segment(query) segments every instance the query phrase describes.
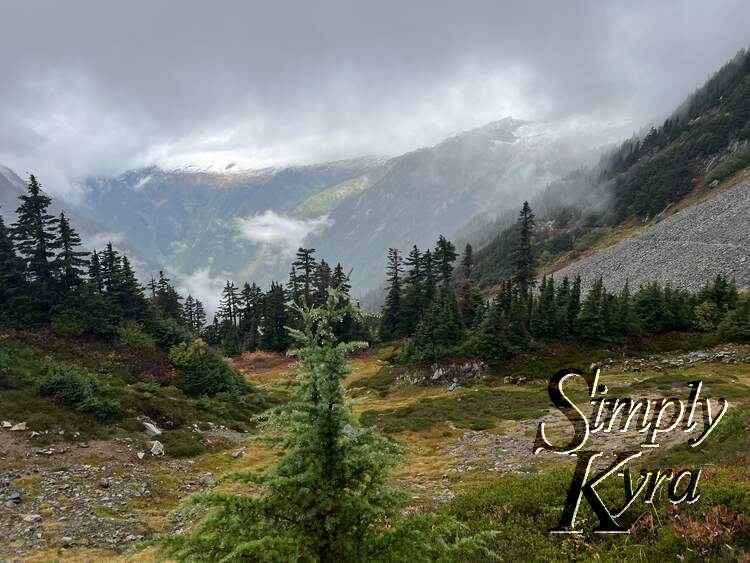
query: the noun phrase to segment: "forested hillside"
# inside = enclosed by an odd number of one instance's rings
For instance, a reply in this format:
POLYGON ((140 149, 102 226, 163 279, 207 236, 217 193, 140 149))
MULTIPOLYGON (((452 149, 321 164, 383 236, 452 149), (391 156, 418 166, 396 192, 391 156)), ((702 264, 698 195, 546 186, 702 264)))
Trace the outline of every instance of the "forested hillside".
MULTIPOLYGON (((667 214, 691 193, 708 197, 712 189, 750 164, 750 54, 743 49, 704 85, 694 93, 659 126, 652 127, 643 135, 627 140, 615 150, 603 156, 598 166, 582 169, 551 185, 531 202, 537 213, 538 228, 534 241, 534 249, 544 269, 554 269, 556 263, 571 261, 614 235, 636 229, 667 214)), ((511 250, 514 246, 514 230, 508 226, 513 218, 509 217, 496 239, 476 252, 475 280, 483 287, 494 286, 512 273, 511 250)))

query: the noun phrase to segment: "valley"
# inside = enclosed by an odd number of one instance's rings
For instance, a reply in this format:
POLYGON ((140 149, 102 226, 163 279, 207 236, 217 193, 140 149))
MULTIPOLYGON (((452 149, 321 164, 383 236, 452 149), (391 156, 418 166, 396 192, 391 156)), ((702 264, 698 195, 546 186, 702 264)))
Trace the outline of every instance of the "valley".
MULTIPOLYGON (((570 424, 553 409, 545 390, 550 366, 597 360, 611 393, 636 397, 660 396, 683 391, 688 381, 701 378, 707 395, 727 397, 734 413, 742 413, 739 434, 718 433, 699 453, 700 466, 721 473, 728 467, 746 467, 747 412, 750 407, 750 346, 724 345, 695 352, 666 351, 679 340, 650 340, 635 348, 619 352, 558 346, 520 358, 449 389, 449 385, 413 385, 396 377, 402 369, 391 364, 392 348, 374 348, 350 358, 351 372, 344 383, 356 414, 365 425, 373 423, 404 448, 404 459, 392 475, 393 483, 407 494, 406 513, 439 511, 462 502, 488 487, 504 482, 532 483, 572 469, 571 458, 546 453, 534 456, 532 444, 540 420, 552 425, 551 435, 562 440, 570 431, 570 424)), ((262 468, 276 458, 271 449, 254 439, 258 430, 234 431, 198 418, 181 422, 201 441, 204 453, 179 450, 177 443, 165 441, 166 456, 152 456, 147 444, 163 437, 149 437, 145 424, 109 429, 100 438, 84 437, 86 430, 30 421, 25 430, 0 429, 0 492, 5 506, 0 522, 5 534, 0 556, 10 561, 85 561, 115 557, 158 532, 173 532, 189 525, 191 518, 176 513, 177 503, 187 495, 203 490, 243 491, 235 484, 221 480, 225 472, 262 468), (9 501, 15 492, 20 502, 9 501)), ((292 369, 284 356, 256 353, 230 359, 258 392, 283 396, 292 369)), ((678 446, 688 436, 674 431, 666 437, 665 449, 648 458, 648 464, 667 464, 696 454, 678 446)), ((598 435, 606 448, 626 448, 641 436, 628 434, 624 437, 598 435)), ((718 499, 707 493, 692 511, 707 511, 718 499)), ((137 561, 153 561, 153 547, 135 555, 137 561)), ((553 514, 562 509, 553 503, 547 507, 553 514)), ((642 504, 636 510, 645 515, 650 510, 642 504)), ((168 418, 155 423, 162 431, 168 418)), ((545 530, 537 530, 541 541, 545 530)))

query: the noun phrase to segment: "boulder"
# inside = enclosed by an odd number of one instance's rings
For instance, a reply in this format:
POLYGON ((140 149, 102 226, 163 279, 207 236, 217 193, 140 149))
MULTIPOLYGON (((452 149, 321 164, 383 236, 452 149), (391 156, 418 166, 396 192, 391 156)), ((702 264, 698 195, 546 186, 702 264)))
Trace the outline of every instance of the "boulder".
POLYGON ((152 456, 156 456, 157 457, 165 455, 165 450, 163 445, 160 441, 156 441, 149 442, 149 450, 152 456))

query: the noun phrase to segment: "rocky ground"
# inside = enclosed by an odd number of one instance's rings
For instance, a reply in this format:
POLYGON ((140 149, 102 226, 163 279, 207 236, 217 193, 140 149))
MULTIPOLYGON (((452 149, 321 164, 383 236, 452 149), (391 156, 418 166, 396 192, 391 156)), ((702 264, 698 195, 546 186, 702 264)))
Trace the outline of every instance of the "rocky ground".
MULTIPOLYGON (((0 433, 0 528, 3 532, 3 540, 0 544, 0 561, 23 561, 28 554, 38 549, 56 549, 60 558, 79 548, 105 548, 112 551, 113 556, 155 532, 173 530, 179 526, 179 520, 170 512, 180 497, 213 485, 215 480, 212 474, 202 471, 196 461, 169 459, 142 449, 142 440, 128 438, 88 442, 67 441, 64 436, 46 436, 24 430, 1 428, 0 433)), ((146 443, 159 441, 144 432, 146 443)))
MULTIPOLYGON (((221 440, 222 447, 193 459, 172 459, 152 446, 160 437, 150 420, 142 420, 143 432, 117 439, 83 442, 75 435, 39 434, 23 428, 22 421, 0 421, 0 561, 111 560, 154 532, 171 532, 186 526, 173 511, 183 496, 213 486, 225 471, 265 465, 273 456, 245 436, 220 427, 202 430, 207 436, 221 440)), ((539 391, 542 381, 498 378, 488 387, 494 392, 503 387, 519 392, 538 393, 547 414, 535 419, 507 420, 500 414, 489 429, 477 430, 456 427, 450 420, 438 420, 431 428, 417 432, 397 432, 391 436, 407 448, 407 459, 393 477, 411 494, 410 511, 445 502, 467 489, 505 474, 523 475, 574 464, 573 458, 545 452, 535 456, 532 447, 539 420, 547 422, 550 436, 562 440, 570 433, 570 425, 539 391)), ((734 385, 733 374, 741 374, 745 365, 750 366, 750 346, 724 345, 705 350, 640 357, 609 358, 592 367, 601 369, 613 396, 633 398, 675 396, 687 398, 688 388, 672 375, 720 371, 723 385, 734 385), (638 387, 653 377, 665 377, 663 385, 638 387)), ((381 409, 412 404, 427 398, 446 397, 459 401, 464 394, 481 392, 487 366, 470 363, 432 367, 423 373, 399 377, 387 394, 368 392, 356 408, 381 409)), ((601 450, 638 449, 644 435, 634 432, 592 435, 588 447, 601 450)), ((257 385, 273 386, 286 377, 287 363, 255 371, 253 362, 246 362, 246 374, 257 385)), ((349 381, 375 375, 383 364, 375 355, 365 355, 352 361, 355 369, 349 381)), ((690 437, 678 429, 659 440, 665 448, 673 447, 690 437)))
POLYGON ((750 287, 750 178, 708 200, 678 212, 647 228, 638 234, 555 272, 556 278, 581 276, 585 288, 602 276, 605 287, 612 290, 621 288, 628 280, 632 288, 651 281, 671 282, 674 287, 698 290, 719 273, 735 278, 739 287, 750 287))

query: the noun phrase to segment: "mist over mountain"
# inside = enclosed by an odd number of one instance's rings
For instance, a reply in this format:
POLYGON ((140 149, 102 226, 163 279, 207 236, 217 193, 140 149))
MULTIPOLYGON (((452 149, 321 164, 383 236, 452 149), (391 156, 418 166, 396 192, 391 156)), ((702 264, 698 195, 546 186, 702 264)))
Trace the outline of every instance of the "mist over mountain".
MULTIPOLYGON (((596 125, 574 122, 534 123, 508 118, 454 136, 436 145, 388 159, 365 158, 302 166, 245 171, 184 168, 167 170, 154 166, 125 172, 115 177, 99 176, 85 179, 83 197, 65 208, 77 218, 85 238, 101 246, 108 240, 125 246, 136 256, 141 276, 155 275, 161 267, 176 277, 182 287, 204 298, 210 307, 225 280, 252 281, 262 285, 284 278, 289 270, 293 254, 300 245, 316 247, 319 257, 351 267, 354 292, 361 295, 377 286, 383 279, 384 255, 390 246, 430 245, 440 233, 451 236, 469 223, 475 227, 491 220, 556 179, 598 156, 601 147, 625 135, 627 124, 596 125)), ((24 181, 5 168, 2 195, 6 212, 13 210, 24 181)))

